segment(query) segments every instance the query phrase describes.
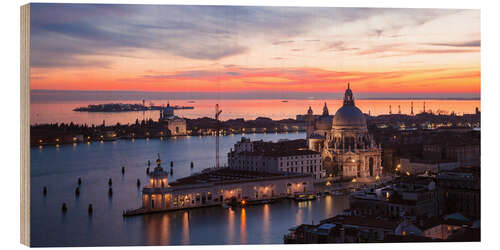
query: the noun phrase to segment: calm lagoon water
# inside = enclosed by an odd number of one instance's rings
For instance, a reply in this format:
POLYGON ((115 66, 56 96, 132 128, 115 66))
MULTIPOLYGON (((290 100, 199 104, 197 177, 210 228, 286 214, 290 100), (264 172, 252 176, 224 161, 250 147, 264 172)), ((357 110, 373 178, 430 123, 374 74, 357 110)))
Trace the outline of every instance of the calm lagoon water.
MULTIPOLYGON (((31 149, 31 238, 33 246, 97 246, 120 245, 172 245, 195 244, 265 244, 282 243, 282 237, 290 227, 303 223, 318 222, 322 219, 336 215, 349 205, 346 197, 325 197, 315 201, 300 203, 292 201, 284 201, 272 204, 232 210, 218 207, 171 212, 123 218, 122 210, 140 206, 141 192, 136 185, 136 180, 140 179, 142 184, 147 183, 146 167, 148 159, 153 163, 158 152, 168 170, 170 161, 174 161, 174 173, 170 181, 186 176, 215 164, 215 137, 180 137, 176 139, 120 140, 111 142, 43 147, 31 149), (74 194, 78 177, 82 178, 81 192, 78 198, 74 194), (108 197, 108 178, 113 180, 113 197, 108 197), (88 215, 87 210, 89 203, 93 204, 94 212, 92 216, 88 215), (64 214, 60 211, 63 201, 68 205, 68 211, 64 214), (43 186, 47 186, 49 192, 44 197, 42 193, 43 186), (196 164, 193 171, 189 166, 191 160, 196 164), (126 168, 125 175, 120 174, 122 165, 126 168)), ((306 138, 304 132, 282 134, 245 134, 247 138, 270 140, 306 138)), ((242 135, 221 137, 221 163, 228 162, 225 154, 242 135)))
MULTIPOLYGON (((193 104, 187 100, 178 100, 170 101, 171 105, 191 106, 195 109, 177 110, 175 114, 187 118, 214 117, 215 103, 219 103, 222 110, 221 119, 225 120, 238 118, 253 119, 260 117, 267 117, 275 119, 295 118, 297 114, 305 114, 310 105, 315 114, 321 114, 326 101, 330 114, 334 114, 336 110, 342 106, 342 99, 333 99, 331 100, 288 100, 284 102, 277 100, 196 100, 193 104)), ((133 123, 137 120, 148 119, 159 120, 159 111, 107 113, 87 112, 76 112, 71 110, 77 107, 86 106, 90 104, 113 103, 142 103, 138 100, 136 101, 91 101, 87 102, 75 101, 30 103, 30 124, 53 123, 58 122, 94 125, 101 125, 104 119, 107 125, 119 123, 123 124, 133 123)), ((388 114, 390 105, 393 113, 397 113, 399 106, 402 114, 410 114, 412 101, 414 105, 414 113, 420 113, 423 109, 423 103, 426 102, 426 110, 449 112, 454 111, 457 115, 475 113, 475 107, 481 108, 479 100, 356 100, 356 105, 365 113, 373 115, 388 114)), ((151 100, 156 105, 167 104, 168 100, 151 100)), ((149 100, 145 105, 149 105, 149 100)))

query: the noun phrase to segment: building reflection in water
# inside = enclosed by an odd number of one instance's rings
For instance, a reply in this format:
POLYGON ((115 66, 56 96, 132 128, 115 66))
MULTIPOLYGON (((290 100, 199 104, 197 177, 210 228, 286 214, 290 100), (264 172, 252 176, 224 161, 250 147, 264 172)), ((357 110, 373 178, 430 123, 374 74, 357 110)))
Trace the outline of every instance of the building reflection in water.
POLYGON ((311 203, 312 205, 311 201, 300 201, 302 202, 298 202, 298 207, 301 208, 308 208, 308 211, 311 207, 311 203))
POLYGON ((240 243, 242 244, 246 244, 247 242, 247 228, 246 221, 246 210, 247 209, 243 208, 241 210, 241 215, 240 232, 240 243))
POLYGON ((156 214, 156 215, 143 216, 143 225, 146 225, 147 230, 145 232, 146 242, 148 242, 148 245, 170 245, 170 234, 169 230, 170 226, 170 220, 169 216, 165 215, 156 214))
POLYGON ((297 210, 295 218, 296 218, 295 224, 298 225, 302 224, 303 216, 303 211, 300 206, 300 204, 297 210))
POLYGON ((298 207, 296 218, 296 225, 299 225, 305 223, 305 220, 311 215, 312 211, 312 202, 310 201, 303 201, 297 203, 298 207))
POLYGON ((227 210, 228 214, 228 228, 227 232, 228 232, 227 244, 234 244, 234 234, 235 226, 234 228, 235 218, 235 213, 232 208, 230 208, 227 210))
POLYGON ((160 239, 161 243, 159 244, 165 245, 170 243, 170 234, 168 231, 169 227, 170 229, 170 224, 169 217, 163 214, 161 222, 162 221, 160 229, 160 239))
POLYGON ((189 210, 184 212, 182 222, 182 243, 185 244, 189 244, 190 242, 190 231, 189 210))
POLYGON ((269 243, 268 240, 270 233, 271 235, 270 228, 271 219, 270 214, 270 208, 269 204, 264 204, 262 208, 263 210, 263 214, 262 219, 263 217, 262 223, 262 227, 261 234, 262 232, 262 237, 264 240, 265 241, 261 243, 269 243))
POLYGON ((283 201, 272 204, 242 208, 230 208, 226 209, 218 207, 187 211, 179 211, 128 218, 128 224, 132 225, 135 219, 140 219, 144 227, 142 239, 145 245, 157 245, 222 244, 259 244, 282 243, 282 234, 287 233, 288 228, 305 223, 317 223, 322 219, 340 214, 344 209, 348 208, 348 198, 340 196, 326 196, 317 200, 300 202, 290 201, 283 201), (220 230, 213 230, 214 226, 220 230))

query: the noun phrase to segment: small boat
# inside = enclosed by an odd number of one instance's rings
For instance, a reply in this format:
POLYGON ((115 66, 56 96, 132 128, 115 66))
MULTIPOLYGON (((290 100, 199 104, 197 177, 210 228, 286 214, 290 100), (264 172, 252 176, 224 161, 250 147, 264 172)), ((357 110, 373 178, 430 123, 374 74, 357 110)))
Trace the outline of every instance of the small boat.
POLYGON ((285 100, 280 101, 283 103, 287 103, 289 101, 285 100))
POLYGON ((222 207, 226 209, 230 208, 232 206, 230 206, 226 203, 222 203, 222 207))
POLYGON ((317 197, 313 194, 302 194, 304 195, 299 195, 294 197, 294 200, 297 201, 304 201, 315 200, 316 198, 317 197))

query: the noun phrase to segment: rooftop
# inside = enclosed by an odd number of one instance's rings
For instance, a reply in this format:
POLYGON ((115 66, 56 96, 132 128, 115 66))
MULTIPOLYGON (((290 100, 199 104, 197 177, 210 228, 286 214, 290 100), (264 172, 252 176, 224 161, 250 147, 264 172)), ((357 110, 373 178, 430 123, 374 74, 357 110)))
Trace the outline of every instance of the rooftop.
POLYGON ((377 218, 370 216, 346 216, 340 215, 321 221, 321 223, 340 224, 364 227, 379 228, 394 230, 400 223, 400 221, 395 219, 385 219, 377 218))
POLYGON ((263 180, 287 178, 294 177, 308 177, 309 175, 297 173, 287 173, 283 172, 277 173, 249 171, 226 168, 220 168, 216 169, 207 169, 203 171, 184 178, 179 179, 174 182, 168 183, 172 187, 180 187, 189 185, 204 184, 218 184, 223 183, 255 181, 261 179, 263 180))
POLYGON ((266 151, 255 151, 251 152, 247 151, 237 153, 240 155, 255 156, 268 156, 281 157, 292 156, 313 155, 321 155, 318 152, 306 149, 295 149, 293 150, 286 150, 266 151))

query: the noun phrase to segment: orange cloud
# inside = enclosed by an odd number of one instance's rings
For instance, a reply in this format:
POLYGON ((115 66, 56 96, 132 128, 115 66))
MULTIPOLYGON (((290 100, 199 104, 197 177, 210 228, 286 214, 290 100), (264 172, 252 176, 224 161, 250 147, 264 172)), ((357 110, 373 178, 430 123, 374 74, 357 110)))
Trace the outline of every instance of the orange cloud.
POLYGON ((480 70, 475 68, 471 69, 456 68, 422 69, 395 71, 373 72, 351 71, 335 71, 316 68, 258 68, 230 67, 223 68, 200 70, 191 70, 168 72, 156 72, 149 70, 139 74, 130 74, 130 78, 123 78, 119 75, 107 74, 98 69, 84 74, 66 71, 49 74, 37 74, 40 72, 32 72, 31 85, 33 89, 86 90, 129 90, 152 91, 176 91, 183 92, 196 91, 200 92, 229 91, 301 91, 305 92, 318 91, 334 92, 344 90, 346 82, 352 82, 358 92, 480 92, 480 70))

